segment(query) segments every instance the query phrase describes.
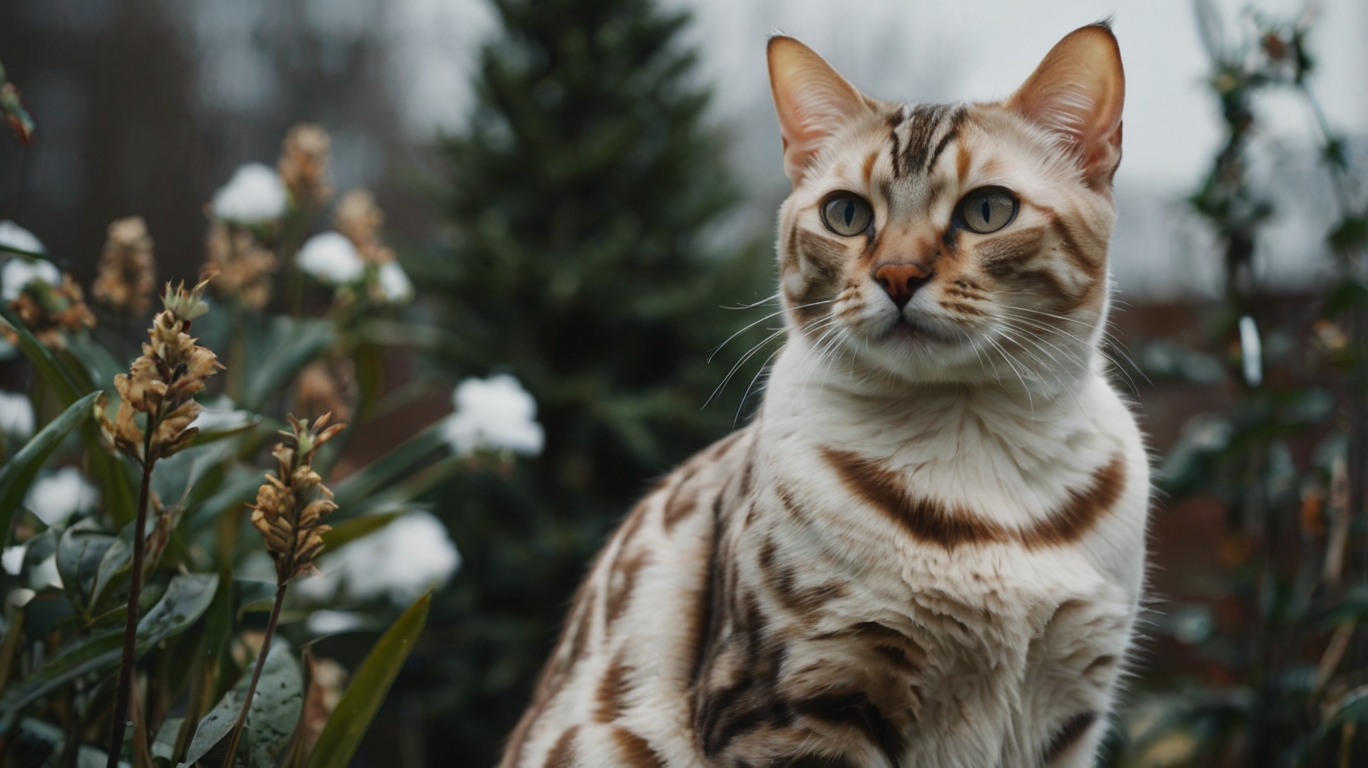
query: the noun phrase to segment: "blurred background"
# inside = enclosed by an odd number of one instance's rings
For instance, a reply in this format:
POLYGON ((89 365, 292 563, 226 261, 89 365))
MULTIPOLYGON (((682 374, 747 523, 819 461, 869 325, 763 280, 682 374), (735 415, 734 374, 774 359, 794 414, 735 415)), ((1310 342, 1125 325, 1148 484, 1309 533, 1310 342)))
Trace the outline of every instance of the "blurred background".
MULTIPOLYGON (((464 473, 424 497, 461 554, 461 565, 437 594, 429 626, 358 755, 356 765, 490 765, 522 707, 588 559, 635 497, 675 463, 747 418, 774 322, 763 322, 710 357, 716 346, 770 309, 735 309, 771 295, 773 214, 786 192, 763 55, 766 34, 779 29, 806 41, 867 93, 893 101, 990 100, 1008 95, 1056 40, 1078 26, 1110 16, 1127 66, 1125 157, 1115 183, 1120 216, 1111 254, 1118 299, 1109 343, 1119 384, 1133 396, 1163 478, 1152 524, 1154 597, 1111 759, 1118 765, 1368 765, 1368 742, 1354 725, 1368 713, 1368 639, 1357 624, 1368 605, 1363 346, 1364 153, 1368 139, 1368 5, 1358 0, 1231 2, 1063 0, 1046 4, 677 0, 9 0, 0 4, 0 60, 37 126, 30 146, 0 141, 0 217, 33 232, 82 285, 94 279, 109 221, 141 214, 155 239, 160 278, 194 278, 205 255, 209 200, 245 162, 272 162, 290 125, 314 122, 330 133, 334 188, 370 187, 384 212, 387 239, 418 289, 404 316, 434 328, 432 336, 384 354, 385 388, 407 394, 385 418, 363 423, 334 472, 365 464, 451 411, 450 388, 466 378, 512 373, 535 399, 546 442, 539 454, 464 473)), ((0 385, 23 390, 29 372, 16 360, 0 363, 0 385)), ((330 640, 345 659, 347 634, 330 640)))

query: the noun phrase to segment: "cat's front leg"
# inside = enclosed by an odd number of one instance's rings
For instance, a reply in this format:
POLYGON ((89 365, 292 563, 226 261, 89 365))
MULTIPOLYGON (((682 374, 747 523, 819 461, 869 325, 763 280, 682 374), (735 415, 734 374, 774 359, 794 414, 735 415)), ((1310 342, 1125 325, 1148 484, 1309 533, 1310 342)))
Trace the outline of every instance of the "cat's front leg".
POLYGON ((1133 602, 1123 599, 1068 600, 1057 608, 1042 637, 1032 649, 1033 665, 1029 697, 1031 733, 1026 743, 1033 745, 1037 761, 1023 760, 1024 765, 1041 765, 1050 768, 1091 768, 1095 763, 1097 751, 1105 735, 1116 694, 1117 683, 1130 643, 1135 610, 1133 602))

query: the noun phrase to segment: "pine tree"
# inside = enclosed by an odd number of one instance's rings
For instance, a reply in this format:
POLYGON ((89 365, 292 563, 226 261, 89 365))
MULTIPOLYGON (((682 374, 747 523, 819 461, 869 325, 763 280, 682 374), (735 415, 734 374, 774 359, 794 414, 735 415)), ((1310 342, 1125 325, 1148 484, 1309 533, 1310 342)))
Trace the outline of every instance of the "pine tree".
POLYGON ((455 234, 454 246, 426 276, 444 296, 448 339, 438 363, 455 378, 512 372, 536 398, 547 438, 544 454, 519 465, 510 476, 483 475, 444 492, 440 507, 466 560, 448 598, 440 644, 441 712, 442 749, 456 749, 475 764, 489 764, 527 701, 535 675, 551 647, 571 594, 610 528, 654 479, 731 428, 743 386, 732 387, 729 403, 700 408, 726 369, 707 365, 708 352, 735 330, 744 315, 719 309, 768 295, 769 261, 750 243, 710 248, 707 239, 737 198, 724 161, 722 136, 704 120, 710 94, 694 80, 695 53, 678 43, 688 16, 661 10, 650 0, 493 0, 504 32, 483 50, 476 105, 468 131, 443 143, 452 174, 447 209, 455 234))

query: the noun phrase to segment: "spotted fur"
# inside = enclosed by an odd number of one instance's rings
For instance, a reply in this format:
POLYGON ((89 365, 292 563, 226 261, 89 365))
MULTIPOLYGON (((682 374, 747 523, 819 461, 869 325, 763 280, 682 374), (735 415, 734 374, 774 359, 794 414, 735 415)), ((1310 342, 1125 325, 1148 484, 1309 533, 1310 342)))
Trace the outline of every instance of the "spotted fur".
POLYGON ((824 766, 1012 768, 1090 765, 1113 706, 1141 594, 1149 479, 1144 448, 1132 414, 1107 381, 1098 348, 1108 307, 1107 247, 1114 220, 1111 179, 1120 155, 1121 65, 1110 29, 1093 25, 1065 37, 1014 96, 995 104, 889 105, 859 93, 802 44, 782 36, 770 42, 771 73, 793 191, 780 210, 778 280, 789 331, 755 422, 687 462, 650 491, 606 544, 575 599, 562 636, 500 764, 505 768, 824 766), (956 215, 965 194, 985 186, 1002 187, 1017 199, 1017 217, 997 232, 974 233, 956 215), (819 209, 834 191, 856 194, 874 211, 870 230, 845 237, 825 227, 819 209), (890 264, 918 281, 904 304, 874 273, 890 264))

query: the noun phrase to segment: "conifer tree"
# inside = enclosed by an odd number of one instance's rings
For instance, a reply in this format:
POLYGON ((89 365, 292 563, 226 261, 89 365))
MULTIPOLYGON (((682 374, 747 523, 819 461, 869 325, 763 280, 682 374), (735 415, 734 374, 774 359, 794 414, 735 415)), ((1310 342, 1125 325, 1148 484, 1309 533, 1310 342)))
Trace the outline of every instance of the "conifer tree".
POLYGON ((465 558, 450 591, 437 661, 448 684, 438 711, 445 737, 474 764, 490 764, 528 698, 534 678, 552 645, 572 592, 610 528, 658 476, 732 427, 745 382, 731 388, 723 402, 700 408, 726 372, 726 365, 707 365, 708 354, 748 317, 722 308, 766 296, 771 266, 751 241, 712 247, 720 220, 737 199, 725 165, 722 136, 705 119, 710 92, 695 81, 696 54, 679 43, 688 16, 659 9, 652 0, 492 0, 504 30, 483 51, 470 128, 442 145, 452 173, 447 208, 455 243, 424 276, 443 297, 448 341, 437 362, 454 378, 512 372, 536 398, 547 438, 544 453, 503 477, 491 473, 444 492, 440 507, 465 558))

